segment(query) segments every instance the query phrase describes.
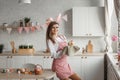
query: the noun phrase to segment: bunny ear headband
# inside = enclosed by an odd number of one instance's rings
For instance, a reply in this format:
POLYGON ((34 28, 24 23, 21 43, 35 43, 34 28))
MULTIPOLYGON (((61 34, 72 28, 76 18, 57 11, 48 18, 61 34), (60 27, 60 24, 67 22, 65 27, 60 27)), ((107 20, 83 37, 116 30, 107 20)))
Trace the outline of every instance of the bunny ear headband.
POLYGON ((46 25, 48 26, 51 21, 55 21, 59 23, 60 23, 62 19, 66 21, 67 21, 67 15, 62 16, 60 12, 59 14, 56 18, 55 20, 51 17, 47 18, 46 21, 46 25))

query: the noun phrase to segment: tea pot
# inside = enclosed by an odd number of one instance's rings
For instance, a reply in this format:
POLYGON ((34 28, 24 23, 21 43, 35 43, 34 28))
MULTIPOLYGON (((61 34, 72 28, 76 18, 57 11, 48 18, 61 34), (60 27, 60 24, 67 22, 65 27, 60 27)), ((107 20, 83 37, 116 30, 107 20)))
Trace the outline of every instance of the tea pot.
POLYGON ((43 73, 43 69, 41 65, 37 64, 35 67, 34 71, 35 73, 35 75, 39 75, 43 73))

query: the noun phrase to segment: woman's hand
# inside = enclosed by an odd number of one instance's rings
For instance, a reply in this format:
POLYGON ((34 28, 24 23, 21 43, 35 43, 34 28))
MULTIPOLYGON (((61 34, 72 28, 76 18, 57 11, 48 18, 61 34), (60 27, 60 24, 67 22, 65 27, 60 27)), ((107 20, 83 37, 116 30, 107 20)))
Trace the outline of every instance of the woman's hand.
POLYGON ((74 44, 73 40, 70 40, 68 43, 69 46, 73 46, 74 44))

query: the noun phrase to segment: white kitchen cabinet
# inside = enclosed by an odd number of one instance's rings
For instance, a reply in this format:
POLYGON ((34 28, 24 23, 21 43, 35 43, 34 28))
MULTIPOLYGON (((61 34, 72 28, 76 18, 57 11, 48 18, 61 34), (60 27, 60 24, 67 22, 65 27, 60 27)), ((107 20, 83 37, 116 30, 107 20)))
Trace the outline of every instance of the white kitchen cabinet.
POLYGON ((14 64, 13 60, 14 61, 12 57, 14 56, 0 56, 0 68, 11 68, 15 65, 12 64, 14 64))
POLYGON ((51 65, 52 65, 53 58, 50 57, 52 56, 26 56, 27 58, 26 59, 26 63, 39 64, 44 68, 42 69, 51 69, 51 65))
POLYGON ((26 60, 26 56, 12 56, 8 57, 7 61, 8 59, 8 64, 9 64, 8 68, 22 68, 26 61, 24 60, 26 60))
POLYGON ((75 56, 71 57, 68 57, 68 62, 73 71, 74 71, 81 77, 83 77, 82 72, 82 58, 79 56, 75 56))
POLYGON ((75 55, 74 57, 70 57, 69 56, 68 61, 73 70, 80 76, 82 80, 104 80, 104 57, 102 56, 78 56, 76 57, 75 55))
POLYGON ((0 68, 7 68, 7 61, 6 63, 7 59, 6 56, 0 56, 0 68))
MULTIPOLYGON (((82 80, 105 80, 103 79, 104 77, 104 69, 103 58, 104 60, 103 56, 87 55, 89 56, 85 55, 80 55, 82 56, 76 56, 68 57, 68 61, 72 69, 80 76, 82 80)), ((0 56, 0 68, 19 68, 23 67, 23 65, 28 63, 37 64, 41 64, 44 69, 48 69, 48 68, 50 69, 52 65, 53 58, 52 58, 49 56, 0 56)), ((55 80, 59 80, 56 76, 55 79, 55 80)))
POLYGON ((105 24, 105 16, 104 7, 74 7, 72 10, 72 20, 73 18, 72 22, 73 26, 72 24, 73 29, 72 29, 73 31, 72 32, 73 36, 80 36, 85 37, 85 36, 89 37, 91 36, 95 36, 99 37, 100 36, 104 36, 105 24))
POLYGON ((83 71, 84 69, 83 73, 84 71, 83 75, 84 73, 84 79, 82 80, 104 80, 104 57, 102 56, 84 56, 83 58, 82 67, 83 71))
POLYGON ((26 56, 27 58, 26 59, 26 63, 31 63, 36 65, 37 64, 44 66, 43 65, 43 56, 26 56))
POLYGON ((50 57, 52 56, 44 56, 43 59, 43 68, 46 69, 51 69, 53 60, 54 59, 50 57))

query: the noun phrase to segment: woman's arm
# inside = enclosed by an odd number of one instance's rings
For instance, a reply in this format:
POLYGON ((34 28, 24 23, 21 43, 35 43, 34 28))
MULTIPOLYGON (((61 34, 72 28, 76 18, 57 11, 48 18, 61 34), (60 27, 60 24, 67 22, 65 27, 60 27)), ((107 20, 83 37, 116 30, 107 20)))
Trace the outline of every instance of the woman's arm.
POLYGON ((53 42, 50 40, 48 40, 48 46, 52 57, 55 58, 60 58, 62 54, 62 50, 58 50, 60 51, 56 50, 58 49, 58 44, 51 43, 53 42))

